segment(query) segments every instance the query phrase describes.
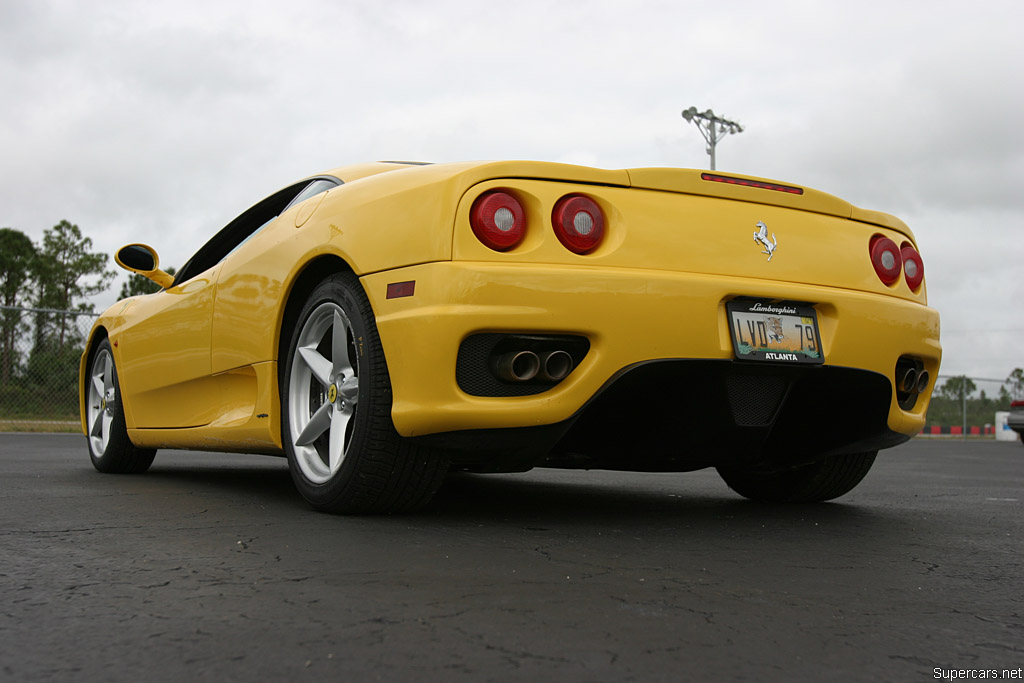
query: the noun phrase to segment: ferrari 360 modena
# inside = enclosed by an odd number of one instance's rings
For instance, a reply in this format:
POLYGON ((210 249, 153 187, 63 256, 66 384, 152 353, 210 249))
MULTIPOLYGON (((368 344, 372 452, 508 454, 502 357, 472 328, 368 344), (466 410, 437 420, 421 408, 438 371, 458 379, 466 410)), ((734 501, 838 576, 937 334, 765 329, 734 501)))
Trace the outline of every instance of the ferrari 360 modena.
POLYGON ((396 512, 423 506, 450 472, 520 472, 539 467, 675 472, 714 467, 733 491, 757 501, 820 502, 846 494, 866 476, 879 450, 903 443, 921 430, 941 358, 938 313, 927 305, 924 267, 915 236, 902 221, 808 188, 749 176, 666 168, 607 170, 542 162, 380 163, 347 166, 291 184, 247 210, 214 235, 173 277, 162 270, 155 248, 131 243, 116 254, 118 265, 159 283, 162 291, 119 301, 99 317, 88 338, 81 364, 81 420, 92 462, 100 472, 143 472, 160 448, 256 453, 287 457, 296 488, 315 509, 336 512, 396 512))

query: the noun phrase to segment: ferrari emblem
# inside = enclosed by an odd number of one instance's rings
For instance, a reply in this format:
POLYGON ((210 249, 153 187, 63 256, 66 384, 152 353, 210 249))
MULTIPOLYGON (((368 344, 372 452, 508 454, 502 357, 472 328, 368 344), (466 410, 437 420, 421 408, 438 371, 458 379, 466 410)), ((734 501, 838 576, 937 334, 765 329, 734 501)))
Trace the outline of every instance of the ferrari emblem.
POLYGON ((333 384, 329 387, 327 396, 328 402, 333 404, 337 399, 338 395, 338 391, 337 386, 333 384))
POLYGON ((777 241, 774 232, 769 240, 767 234, 767 225, 760 221, 755 224, 760 230, 753 233, 754 242, 762 246, 762 253, 767 254, 769 263, 777 247, 777 241))

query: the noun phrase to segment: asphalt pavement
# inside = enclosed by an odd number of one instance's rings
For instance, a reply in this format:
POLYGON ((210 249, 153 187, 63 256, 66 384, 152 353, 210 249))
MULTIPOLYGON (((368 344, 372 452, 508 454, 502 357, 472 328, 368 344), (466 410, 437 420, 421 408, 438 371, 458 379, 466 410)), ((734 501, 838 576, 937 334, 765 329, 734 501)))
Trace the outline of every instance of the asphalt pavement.
POLYGON ((733 495, 711 470, 683 475, 540 470, 518 475, 467 475, 451 478, 428 509, 412 516, 340 517, 312 512, 294 491, 284 460, 258 456, 160 451, 149 474, 105 476, 92 470, 83 436, 0 434, 0 681, 324 681, 416 680, 529 681, 927 681, 974 670, 1010 674, 1024 666, 1024 542, 1024 450, 1019 443, 920 439, 882 453, 861 487, 834 503, 806 506, 753 504, 733 495))

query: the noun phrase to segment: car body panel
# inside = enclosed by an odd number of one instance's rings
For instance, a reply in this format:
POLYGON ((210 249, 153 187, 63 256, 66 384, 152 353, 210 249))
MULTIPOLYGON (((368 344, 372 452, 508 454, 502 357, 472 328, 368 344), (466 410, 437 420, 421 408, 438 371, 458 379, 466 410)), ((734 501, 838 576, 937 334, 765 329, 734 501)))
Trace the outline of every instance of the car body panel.
MULTIPOLYGON (((400 433, 410 436, 450 430, 495 428, 547 424, 567 419, 621 369, 656 359, 731 359, 733 353, 724 302, 742 296, 815 302, 827 364, 872 370, 889 378, 900 355, 912 354, 925 358, 925 367, 935 378, 941 357, 938 312, 918 304, 876 294, 762 280, 632 269, 609 270, 563 266, 498 265, 490 263, 456 262, 424 265, 365 277, 363 283, 377 316, 377 324, 392 373, 394 399, 393 418, 400 433), (458 342, 476 332, 518 332, 586 335, 592 345, 586 359, 559 386, 536 396, 508 398, 468 397, 453 382, 458 342), (416 297, 386 300, 387 283, 416 280, 416 297)), ((899 408, 893 395, 888 424, 894 432, 914 434, 923 426, 928 400, 919 401, 911 412, 899 408)))
POLYGON ((217 267, 180 285, 166 290, 158 295, 135 297, 121 304, 117 324, 110 326, 118 331, 112 338, 113 350, 121 384, 132 387, 131 400, 125 401, 126 419, 132 424, 144 427, 181 427, 207 424, 220 410, 219 399, 202 390, 210 375, 211 324, 214 307, 217 267))
POLYGON ((1007 422, 1007 427, 1016 432, 1024 439, 1024 401, 1012 401, 1009 412, 1007 422))
MULTIPOLYGON (((675 169, 606 170, 538 162, 466 162, 434 165, 386 163, 343 166, 327 173, 343 184, 292 206, 247 238, 216 266, 164 291, 116 303, 97 320, 81 363, 83 387, 89 354, 99 338, 109 336, 119 371, 129 437, 138 446, 281 453, 279 355, 292 330, 286 327, 289 308, 302 299, 305 274, 326 262, 351 269, 360 279, 373 309, 390 373, 394 427, 404 436, 549 425, 573 418, 608 384, 631 367, 663 359, 733 359, 725 302, 738 297, 807 302, 816 308, 827 365, 857 368, 891 378, 900 355, 915 355, 934 379, 941 357, 938 314, 928 307, 925 286, 911 292, 903 278, 888 287, 872 271, 867 244, 874 233, 917 245, 912 232, 895 217, 856 208, 840 199, 804 188, 801 195, 701 180, 701 172, 675 169), (530 397, 470 397, 453 381, 460 342, 481 331, 585 335, 591 347, 581 365, 556 387, 530 397), (530 227, 524 243, 507 252, 491 251, 474 237, 467 218, 475 197, 495 187, 510 190, 523 203, 530 227), (596 251, 582 256, 565 250, 550 230, 552 204, 568 193, 584 193, 598 203, 607 218, 607 238, 596 251), (413 296, 388 299, 388 284, 415 281, 413 296), (753 236, 762 222, 778 248, 767 255, 753 236)), ((894 393, 888 412, 888 429, 907 436, 920 430, 932 385, 911 411, 899 407, 894 393)))
MULTIPOLYGON (((197 427, 157 428, 129 428, 127 433, 135 446, 147 448, 169 448, 280 455, 282 451, 280 424, 280 403, 278 393, 277 366, 276 362, 266 362, 214 375, 201 385, 196 385, 194 390, 206 392, 210 398, 221 403, 219 408, 208 423, 197 427)), ((188 396, 179 396, 184 401, 188 396)))
POLYGON ((634 188, 712 197, 747 202, 754 201, 761 203, 847 218, 851 217, 853 206, 844 200, 823 192, 807 188, 779 184, 780 186, 799 190, 799 194, 775 190, 765 190, 752 194, 750 189, 759 189, 726 182, 708 182, 704 177, 713 177, 758 183, 768 182, 763 179, 739 174, 721 174, 713 172, 697 172, 687 169, 663 168, 629 169, 630 186, 634 188))

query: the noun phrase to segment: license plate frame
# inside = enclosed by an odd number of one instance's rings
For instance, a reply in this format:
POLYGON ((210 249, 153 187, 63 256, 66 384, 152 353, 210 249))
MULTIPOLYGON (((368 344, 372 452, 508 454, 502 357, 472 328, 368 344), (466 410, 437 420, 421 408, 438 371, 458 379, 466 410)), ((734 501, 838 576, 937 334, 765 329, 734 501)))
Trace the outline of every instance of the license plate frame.
POLYGON ((726 301, 727 318, 735 359, 763 363, 823 364, 825 360, 818 325, 817 312, 810 304, 781 303, 764 300, 744 300, 726 301))

